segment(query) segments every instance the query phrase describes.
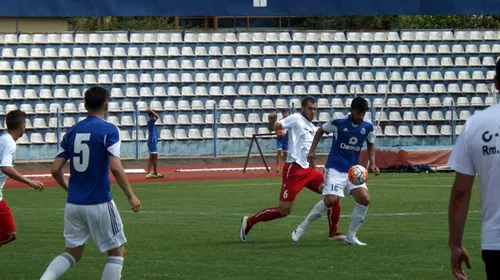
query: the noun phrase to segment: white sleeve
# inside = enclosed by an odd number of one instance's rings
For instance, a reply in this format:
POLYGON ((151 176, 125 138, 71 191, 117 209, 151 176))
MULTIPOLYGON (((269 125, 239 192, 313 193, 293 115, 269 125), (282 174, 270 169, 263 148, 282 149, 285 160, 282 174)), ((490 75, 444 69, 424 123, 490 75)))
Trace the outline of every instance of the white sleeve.
POLYGON ((293 127, 296 124, 298 116, 294 114, 295 115, 291 115, 278 121, 282 126, 283 129, 289 129, 293 127))
POLYGON ((453 149, 448 161, 447 166, 457 172, 467 175, 473 176, 476 174, 476 170, 472 161, 469 149, 468 139, 465 126, 461 134, 458 138, 454 148, 453 149))
POLYGON ((369 130, 368 133, 366 140, 367 143, 374 144, 375 140, 374 127, 375 126, 371 125, 369 130))
POLYGON ((108 151, 108 152, 111 156, 120 157, 121 146, 120 133, 119 129, 115 126, 113 126, 113 127, 109 133, 105 136, 105 144, 108 151))
POLYGON ((322 130, 328 133, 333 133, 334 137, 337 137, 338 133, 338 129, 336 125, 335 123, 334 125, 335 119, 333 118, 327 122, 322 125, 322 130))
POLYGON ((13 167, 13 161, 16 149, 16 145, 11 143, 9 143, 9 144, 5 146, 0 155, 1 157, 0 163, 0 167, 13 167))

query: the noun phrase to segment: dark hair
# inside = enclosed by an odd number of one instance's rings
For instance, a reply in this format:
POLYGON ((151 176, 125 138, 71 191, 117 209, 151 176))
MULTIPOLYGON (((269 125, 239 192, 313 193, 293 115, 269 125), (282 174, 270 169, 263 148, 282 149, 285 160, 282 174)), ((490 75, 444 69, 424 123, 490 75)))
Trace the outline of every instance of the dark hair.
POLYGON ((365 98, 359 97, 357 97, 352 100, 351 107, 352 110, 358 110, 362 112, 367 112, 369 108, 368 107, 368 103, 365 98))
POLYGON ((110 95, 109 91, 102 87, 96 86, 88 88, 84 95, 85 103, 87 110, 91 110, 95 111, 101 109, 104 105, 110 99, 110 95))
POLYGON ((316 103, 316 100, 312 97, 306 97, 302 100, 301 105, 303 107, 308 106, 306 105, 310 102, 314 104, 316 103))
POLYGON ((14 110, 7 113, 6 118, 6 125, 8 130, 16 130, 20 128, 26 121, 26 113, 20 110, 14 110))
POLYGON ((498 59, 496 65, 496 78, 499 82, 500 80, 500 59, 498 59))
POLYGON ((289 113, 289 110, 287 109, 282 109, 282 113, 289 113))

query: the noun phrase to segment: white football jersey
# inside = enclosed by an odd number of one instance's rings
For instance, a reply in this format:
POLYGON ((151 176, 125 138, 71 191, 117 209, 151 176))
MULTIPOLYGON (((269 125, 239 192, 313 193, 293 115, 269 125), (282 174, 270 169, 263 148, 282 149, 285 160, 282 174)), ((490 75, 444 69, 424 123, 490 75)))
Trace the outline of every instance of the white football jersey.
POLYGON ((500 165, 500 105, 494 105, 485 110, 475 114, 467 120, 448 161, 448 167, 460 173, 473 176, 478 174, 480 178, 480 195, 482 218, 482 225, 481 242, 483 250, 500 250, 500 205, 499 201, 500 195, 500 172, 497 170, 500 165))
MULTIPOLYGON (((16 150, 16 143, 12 137, 9 133, 5 133, 0 136, 0 167, 8 166, 12 168, 16 150)), ((3 199, 2 190, 8 177, 0 170, 0 201, 3 199)))
POLYGON ((309 162, 307 161, 307 157, 312 144, 313 139, 317 129, 313 124, 313 123, 306 119, 301 113, 296 113, 280 120, 279 123, 281 123, 282 127, 288 131, 288 153, 286 161, 287 163, 291 163, 295 162, 303 168, 309 168, 309 162))

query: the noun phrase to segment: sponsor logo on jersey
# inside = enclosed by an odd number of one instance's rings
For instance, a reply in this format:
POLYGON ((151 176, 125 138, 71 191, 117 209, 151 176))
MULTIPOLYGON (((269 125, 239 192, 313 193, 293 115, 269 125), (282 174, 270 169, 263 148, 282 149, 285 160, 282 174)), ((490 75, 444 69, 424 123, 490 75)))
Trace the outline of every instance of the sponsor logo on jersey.
MULTIPOLYGON (((350 145, 343 143, 341 143, 340 146, 340 148, 346 150, 359 152, 361 149, 361 147, 360 146, 356 146, 350 145)), ((357 139, 356 140, 357 142, 357 139)))

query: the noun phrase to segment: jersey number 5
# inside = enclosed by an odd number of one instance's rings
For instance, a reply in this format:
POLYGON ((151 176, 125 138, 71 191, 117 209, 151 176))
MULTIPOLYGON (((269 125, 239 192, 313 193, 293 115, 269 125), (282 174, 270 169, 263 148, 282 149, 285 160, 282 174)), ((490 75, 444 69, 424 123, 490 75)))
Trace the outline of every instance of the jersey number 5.
POLYGON ((74 144, 74 152, 75 156, 74 156, 72 161, 74 167, 76 171, 81 172, 85 172, 87 169, 89 165, 90 151, 89 146, 83 141, 89 141, 90 139, 91 134, 89 133, 77 133, 75 137, 74 144), (81 154, 78 156, 75 154, 81 154))

